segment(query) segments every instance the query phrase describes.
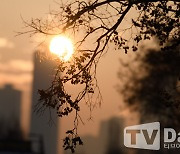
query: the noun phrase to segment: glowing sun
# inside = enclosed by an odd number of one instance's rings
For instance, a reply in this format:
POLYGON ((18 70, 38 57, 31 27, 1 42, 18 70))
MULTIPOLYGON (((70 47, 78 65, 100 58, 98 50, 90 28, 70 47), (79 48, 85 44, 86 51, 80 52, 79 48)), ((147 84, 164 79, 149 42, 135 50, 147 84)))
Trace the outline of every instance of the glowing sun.
POLYGON ((64 36, 57 36, 53 38, 52 39, 50 43, 49 50, 50 48, 51 53, 56 54, 61 60, 66 61, 70 60, 71 57, 74 51, 72 41, 68 38, 64 36))

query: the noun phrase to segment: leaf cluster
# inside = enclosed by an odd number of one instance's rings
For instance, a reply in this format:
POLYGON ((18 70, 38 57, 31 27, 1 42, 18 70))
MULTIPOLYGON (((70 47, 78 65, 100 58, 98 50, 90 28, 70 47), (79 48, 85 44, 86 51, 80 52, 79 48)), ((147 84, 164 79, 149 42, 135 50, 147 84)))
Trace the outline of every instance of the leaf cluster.
POLYGON ((76 146, 79 145, 83 145, 83 143, 80 137, 78 136, 76 135, 78 134, 74 134, 74 130, 69 130, 66 132, 67 136, 63 139, 64 145, 63 143, 64 150, 69 150, 67 149, 71 150, 72 153, 76 152, 75 151, 76 146))

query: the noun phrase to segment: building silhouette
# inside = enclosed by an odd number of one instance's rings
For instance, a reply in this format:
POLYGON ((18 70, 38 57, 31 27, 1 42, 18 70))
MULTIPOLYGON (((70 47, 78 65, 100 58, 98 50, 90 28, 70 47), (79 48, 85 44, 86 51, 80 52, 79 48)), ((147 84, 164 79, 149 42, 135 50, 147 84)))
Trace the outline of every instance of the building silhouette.
POLYGON ((20 138, 22 137, 20 124, 21 110, 20 112, 21 102, 21 91, 14 89, 12 85, 8 84, 1 89, 0 90, 0 139, 9 138, 7 137, 13 138, 13 136, 19 137, 20 138))
POLYGON ((53 71, 55 64, 52 60, 45 59, 41 58, 44 57, 46 53, 44 52, 35 52, 34 57, 34 65, 33 82, 32 95, 31 122, 30 131, 30 135, 38 136, 42 139, 41 142, 42 143, 40 147, 41 149, 38 149, 39 147, 33 147, 35 151, 41 151, 41 154, 56 154, 57 152, 57 147, 58 127, 58 122, 56 116, 56 114, 52 111, 48 110, 48 107, 43 113, 43 114, 35 112, 34 112, 36 108, 35 106, 37 105, 39 97, 38 93, 38 89, 46 89, 50 86, 53 79, 53 75, 54 73, 53 71))
POLYGON ((30 140, 24 139, 23 134, 21 128, 21 123, 20 125, 21 117, 21 91, 14 89, 12 85, 8 84, 1 89, 0 90, 0 154, 15 154, 13 153, 20 154, 34 154, 32 150, 32 141, 30 140))
POLYGON ((123 154, 123 149, 124 149, 122 145, 123 145, 123 121, 119 119, 121 118, 114 118, 116 117, 113 118, 109 120, 108 131, 108 137, 107 150, 106 154, 123 154))
MULTIPOLYGON (((77 146, 75 154, 124 154, 129 153, 124 149, 123 144, 123 136, 124 120, 121 118, 117 117, 113 117, 108 120, 104 121, 101 122, 100 126, 99 135, 95 137, 90 135, 84 136, 82 138, 84 145, 82 146, 77 146)), ((66 151, 63 153, 67 154, 71 154, 71 152, 70 151, 66 151)))

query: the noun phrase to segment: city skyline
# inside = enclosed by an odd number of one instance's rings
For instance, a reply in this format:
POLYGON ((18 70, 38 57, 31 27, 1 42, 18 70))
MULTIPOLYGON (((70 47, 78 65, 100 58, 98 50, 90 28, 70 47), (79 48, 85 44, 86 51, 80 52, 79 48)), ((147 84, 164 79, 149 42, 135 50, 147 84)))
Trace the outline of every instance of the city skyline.
MULTIPOLYGON (((58 8, 55 3, 51 0, 34 0, 26 2, 22 0, 15 1, 7 0, 2 0, 0 8, 2 12, 0 15, 0 18, 2 22, 0 26, 1 29, 0 34, 0 87, 2 87, 6 84, 11 84, 18 90, 22 91, 22 99, 21 114, 22 112, 21 121, 21 125, 25 136, 28 136, 30 130, 31 100, 32 96, 31 96, 33 77, 33 72, 34 68, 33 63, 33 55, 36 50, 43 50, 43 47, 39 47, 40 41, 37 36, 31 38, 27 35, 21 35, 15 37, 17 31, 25 31, 24 26, 21 16, 26 21, 31 20, 31 17, 47 17, 50 8, 58 8)), ((84 111, 79 114, 83 117, 84 124, 86 125, 80 124, 79 133, 82 135, 87 135, 98 136, 98 131, 100 127, 100 123, 102 120, 106 120, 113 116, 127 115, 128 111, 119 112, 123 108, 122 103, 122 99, 117 91, 116 86, 119 82, 118 78, 117 73, 119 69, 119 60, 120 56, 125 57, 125 55, 121 55, 117 52, 113 52, 110 47, 110 52, 102 58, 98 67, 98 71, 97 76, 99 83, 98 82, 103 98, 103 102, 101 106, 96 108, 91 114, 85 102, 81 107, 85 109, 84 111), (92 120, 88 120, 90 116, 92 116, 92 120)), ((63 139, 66 131, 72 128, 73 115, 68 118, 67 117, 60 119, 62 126, 60 130, 60 135, 58 136, 59 142, 59 146, 61 152, 62 150, 62 137, 63 139)), ((133 116, 129 117, 130 121, 134 121, 133 116)))

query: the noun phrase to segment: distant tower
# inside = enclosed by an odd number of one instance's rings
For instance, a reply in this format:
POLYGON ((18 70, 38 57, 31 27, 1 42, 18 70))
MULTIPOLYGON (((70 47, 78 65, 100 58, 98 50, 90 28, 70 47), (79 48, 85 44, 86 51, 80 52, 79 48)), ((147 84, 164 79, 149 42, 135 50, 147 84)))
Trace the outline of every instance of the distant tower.
POLYGON ((12 85, 8 84, 3 87, 5 88, 0 89, 0 139, 5 138, 9 138, 7 137, 13 138, 13 135, 17 140, 17 137, 23 137, 19 134, 21 134, 20 122, 21 110, 20 112, 21 104, 21 92, 17 90, 14 89, 12 85))
POLYGON ((38 102, 39 97, 38 93, 38 89, 46 89, 50 86, 53 79, 53 70, 55 66, 55 64, 52 60, 42 59, 40 58, 42 57, 46 54, 45 53, 39 52, 35 52, 34 57, 34 68, 33 79, 32 98, 32 103, 31 122, 31 126, 30 133, 33 135, 39 135, 39 137, 42 137, 42 143, 41 150, 36 149, 36 150, 41 151, 42 154, 56 154, 57 152, 57 147, 58 127, 58 122, 55 114, 47 109, 42 115, 40 115, 35 112, 32 111, 34 111, 34 107, 38 102), (54 123, 55 124, 51 125, 48 123, 50 119, 50 116, 52 116, 52 119, 54 123), (45 150, 42 152, 43 148, 45 150))
POLYGON ((122 130, 123 120, 119 119, 121 118, 117 118, 113 117, 115 118, 110 119, 108 129, 108 135, 109 135, 108 139, 108 143, 107 148, 108 148, 106 153, 109 154, 120 154, 125 153, 122 150, 121 144, 123 143, 122 136, 122 130))

